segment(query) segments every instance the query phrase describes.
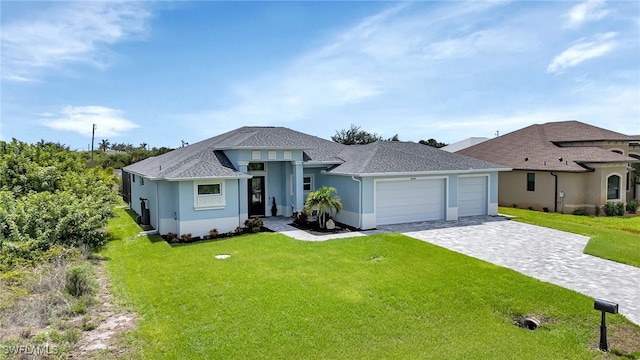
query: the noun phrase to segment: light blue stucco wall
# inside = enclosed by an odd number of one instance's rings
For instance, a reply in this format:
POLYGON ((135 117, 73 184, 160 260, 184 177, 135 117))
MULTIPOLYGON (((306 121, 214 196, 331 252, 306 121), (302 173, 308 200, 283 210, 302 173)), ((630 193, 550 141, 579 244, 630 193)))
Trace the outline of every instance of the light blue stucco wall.
POLYGON ((158 181, 158 192, 160 208, 159 209, 159 214, 160 218, 173 218, 177 217, 178 207, 179 202, 178 191, 178 182, 158 181))
POLYGON ((157 228, 158 224, 158 214, 159 206, 157 196, 157 182, 147 179, 145 179, 135 174, 136 181, 131 183, 131 209, 135 211, 138 215, 142 216, 141 206, 141 202, 140 198, 145 198, 148 200, 147 207, 150 211, 150 222, 152 227, 157 228))
POLYGON ((448 183, 448 197, 449 201, 448 202, 447 207, 452 208, 457 208, 458 206, 458 176, 454 174, 455 175, 450 175, 446 180, 448 183))
POLYGON ((239 212, 238 191, 238 179, 228 179, 224 181, 224 187, 225 205, 222 209, 196 210, 194 207, 194 181, 178 181, 179 203, 178 220, 182 221, 199 220, 221 218, 237 217, 239 212))
POLYGON ((490 195, 489 202, 497 204, 498 202, 498 183, 499 173, 497 172, 493 172, 491 173, 490 174, 490 190, 489 188, 490 195))
POLYGON ((320 175, 319 187, 324 186, 331 186, 337 188, 337 194, 341 199, 343 206, 343 210, 347 211, 358 212, 359 210, 359 187, 358 183, 347 176, 338 176, 320 175))

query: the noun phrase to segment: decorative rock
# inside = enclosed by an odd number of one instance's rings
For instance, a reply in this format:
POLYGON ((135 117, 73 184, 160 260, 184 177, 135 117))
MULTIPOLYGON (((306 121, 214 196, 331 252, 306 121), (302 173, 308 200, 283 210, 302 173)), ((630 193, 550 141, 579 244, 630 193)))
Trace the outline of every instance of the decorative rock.
POLYGON ((326 223, 325 225, 327 230, 334 230, 336 227, 335 222, 331 219, 329 219, 326 223))
POLYGON ((218 259, 225 259, 230 258, 230 255, 226 254, 222 254, 220 255, 216 255, 215 258, 218 259))

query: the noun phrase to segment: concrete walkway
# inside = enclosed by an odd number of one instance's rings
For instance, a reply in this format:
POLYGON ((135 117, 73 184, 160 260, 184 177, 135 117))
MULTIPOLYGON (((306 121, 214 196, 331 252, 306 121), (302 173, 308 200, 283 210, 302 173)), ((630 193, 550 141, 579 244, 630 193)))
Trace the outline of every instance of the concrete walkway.
POLYGON ((526 275, 576 291, 591 297, 618 302, 620 312, 636 324, 640 324, 640 268, 609 261, 582 253, 589 239, 588 237, 508 220, 502 217, 472 217, 456 221, 441 221, 382 226, 378 230, 317 236, 287 225, 292 220, 288 218, 265 218, 265 227, 297 239, 307 241, 325 241, 331 239, 366 235, 384 232, 396 232, 498 265, 512 269, 526 275))

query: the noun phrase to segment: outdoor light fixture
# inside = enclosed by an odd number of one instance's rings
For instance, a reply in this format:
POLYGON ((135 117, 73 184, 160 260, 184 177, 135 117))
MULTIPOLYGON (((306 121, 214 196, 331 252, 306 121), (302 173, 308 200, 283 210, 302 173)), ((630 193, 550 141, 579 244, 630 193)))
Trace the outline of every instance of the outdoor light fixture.
POLYGON ((595 299, 594 305, 594 309, 602 312, 600 331, 600 336, 599 349, 606 352, 608 351, 607 339, 606 334, 606 313, 618 314, 618 304, 607 300, 595 299))

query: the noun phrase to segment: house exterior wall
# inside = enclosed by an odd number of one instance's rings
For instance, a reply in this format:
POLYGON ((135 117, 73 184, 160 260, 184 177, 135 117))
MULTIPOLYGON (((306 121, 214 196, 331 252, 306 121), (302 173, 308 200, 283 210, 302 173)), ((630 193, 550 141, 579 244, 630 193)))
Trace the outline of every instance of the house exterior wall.
POLYGON ((170 232, 174 233, 178 233, 177 221, 179 208, 178 206, 179 202, 178 188, 179 186, 177 182, 158 181, 158 185, 159 221, 158 230, 160 234, 166 234, 170 232))
POLYGON ((241 226, 239 215, 239 181, 247 181, 243 179, 224 179, 224 186, 223 195, 225 203, 224 208, 200 210, 195 208, 194 191, 195 181, 183 181, 177 182, 178 186, 178 191, 179 203, 177 215, 177 234, 181 234, 190 233, 194 236, 202 236, 208 234, 211 229, 216 228, 220 233, 233 231, 237 226, 241 226))
POLYGON ((141 202, 140 198, 144 198, 147 199, 147 207, 150 211, 150 224, 152 227, 157 229, 158 223, 158 215, 157 217, 159 206, 157 196, 157 182, 142 177, 138 175, 131 174, 131 176, 135 176, 135 182, 131 182, 131 209, 135 211, 138 215, 143 216, 141 209, 141 202))
POLYGON ((341 199, 344 208, 334 217, 337 221, 354 227, 359 228, 361 224, 361 220, 359 204, 359 183, 355 181, 349 176, 327 175, 319 175, 318 177, 319 187, 326 186, 334 186, 337 190, 337 194, 341 199))
MULTIPOLYGON (((557 212, 571 213, 575 210, 583 208, 592 214, 596 213, 596 207, 601 208, 608 201, 617 201, 626 202, 625 180, 626 164, 588 164, 596 170, 589 172, 572 173, 564 172, 552 172, 557 175, 558 183, 558 195, 557 212), (621 179, 620 199, 614 200, 607 200, 607 178, 614 174, 619 175, 621 179), (564 193, 564 198, 560 197, 560 192, 564 193)), ((520 208, 532 208, 536 210, 541 210, 545 207, 554 212, 556 203, 555 188, 555 177, 548 171, 535 171, 515 170, 510 172, 500 172, 499 177, 500 186, 498 191, 499 205, 509 207, 515 205, 520 208), (535 191, 527 191, 527 173, 535 173, 535 191)))

